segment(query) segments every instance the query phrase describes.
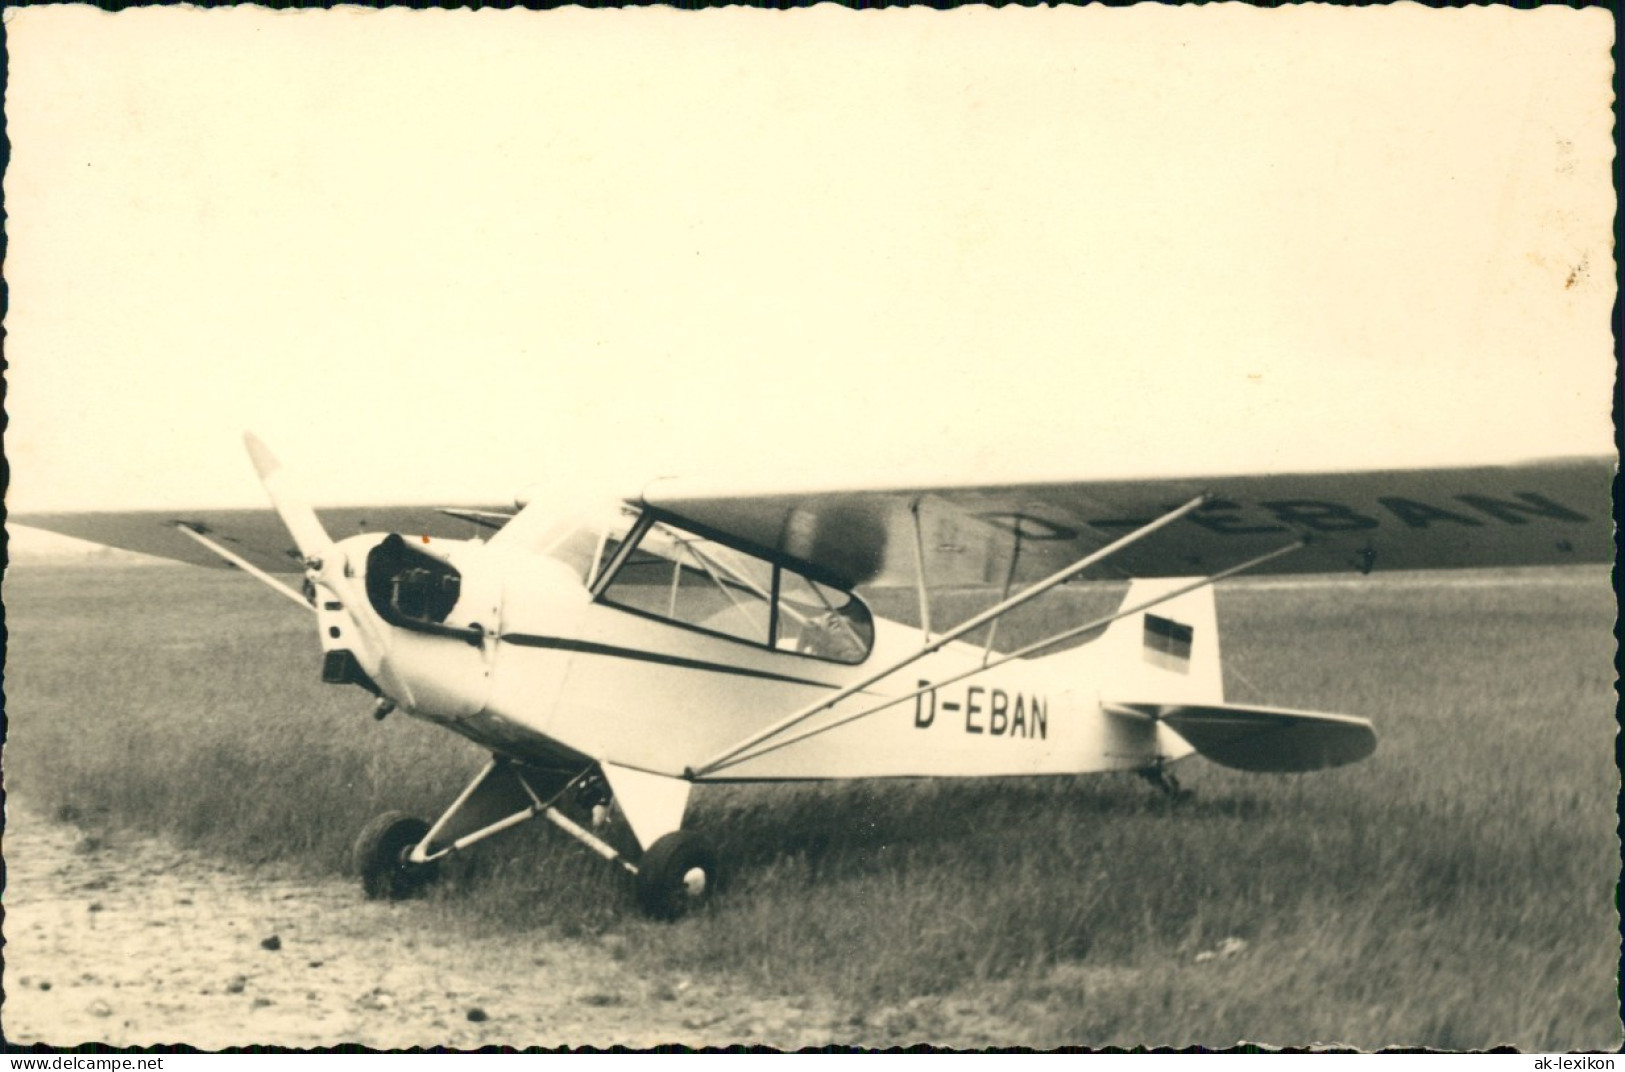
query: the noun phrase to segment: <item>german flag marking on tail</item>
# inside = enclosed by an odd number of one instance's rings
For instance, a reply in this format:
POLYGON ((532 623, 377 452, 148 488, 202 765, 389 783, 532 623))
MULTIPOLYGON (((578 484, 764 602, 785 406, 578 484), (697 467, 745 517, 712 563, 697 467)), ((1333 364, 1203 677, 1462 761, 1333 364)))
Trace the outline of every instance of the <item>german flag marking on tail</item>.
POLYGON ((1181 673, 1188 673, 1190 668, 1191 649, 1194 632, 1193 627, 1170 619, 1147 613, 1144 618, 1145 628, 1144 648, 1146 661, 1159 667, 1181 673))

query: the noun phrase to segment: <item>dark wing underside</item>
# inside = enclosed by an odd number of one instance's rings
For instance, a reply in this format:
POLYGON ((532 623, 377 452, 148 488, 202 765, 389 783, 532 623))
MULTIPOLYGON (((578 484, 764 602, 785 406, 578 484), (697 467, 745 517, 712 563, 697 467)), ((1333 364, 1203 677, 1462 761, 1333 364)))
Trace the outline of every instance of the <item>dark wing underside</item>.
POLYGON ((844 585, 912 583, 916 568, 914 509, 919 512, 929 583, 934 586, 1001 584, 1016 553, 1018 578, 1031 578, 1059 569, 1197 495, 1212 496, 1206 506, 1117 555, 1094 576, 1162 577, 1208 574, 1307 536, 1309 546, 1265 564, 1258 572, 1280 574, 1514 566, 1612 561, 1612 458, 1589 458, 1486 467, 1076 481, 1022 484, 745 493, 678 480, 657 482, 644 493, 645 504, 694 529, 802 562, 823 577, 844 585))
MULTIPOLYGON (((762 492, 710 487, 682 480, 659 481, 643 495, 646 506, 702 534, 802 563, 810 575, 842 585, 912 583, 916 574, 916 509, 932 587, 999 585, 1012 573, 1022 581, 1060 569, 1197 495, 1209 495, 1208 505, 1115 555, 1094 577, 1207 575, 1307 536, 1308 546, 1258 567, 1261 574, 1330 573, 1607 562, 1613 560, 1612 509, 1613 459, 1594 457, 1489 467, 1067 481, 983 485, 762 492)), ((300 571, 291 541, 274 513, 262 508, 17 514, 9 522, 198 565, 221 566, 223 561, 176 529, 189 526, 271 573, 300 571)), ((335 540, 364 531, 451 538, 478 536, 506 515, 500 507, 382 506, 323 508, 318 513, 335 540)))

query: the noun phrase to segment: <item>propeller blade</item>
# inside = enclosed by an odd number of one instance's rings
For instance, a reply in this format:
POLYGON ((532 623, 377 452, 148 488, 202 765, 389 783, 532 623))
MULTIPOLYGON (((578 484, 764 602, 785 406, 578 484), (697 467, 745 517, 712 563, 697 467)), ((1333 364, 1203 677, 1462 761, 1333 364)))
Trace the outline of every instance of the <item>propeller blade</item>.
POLYGON ((261 440, 250 431, 244 435, 245 445, 260 479, 275 509, 294 541, 300 553, 308 562, 321 559, 334 543, 295 481, 261 440))

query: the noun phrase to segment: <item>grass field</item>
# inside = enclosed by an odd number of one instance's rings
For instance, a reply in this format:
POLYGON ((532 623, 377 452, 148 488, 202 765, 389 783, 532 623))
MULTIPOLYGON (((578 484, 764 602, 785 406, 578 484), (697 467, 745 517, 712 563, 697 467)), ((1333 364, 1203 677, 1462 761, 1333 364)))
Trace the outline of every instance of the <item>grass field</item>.
MULTIPOLYGON (((1230 699, 1368 715, 1379 725, 1378 755, 1355 767, 1304 776, 1245 776, 1193 759, 1179 771, 1195 800, 1172 807, 1131 776, 698 789, 689 823, 712 834, 732 868, 731 886, 711 911, 671 926, 642 920, 610 867, 538 823, 480 847, 431 894, 450 927, 621 937, 616 954, 655 970, 724 973, 769 990, 836 994, 858 1022, 888 1008, 897 1043, 929 1042, 939 1018, 965 1011, 1008 1026, 1010 1043, 1045 1046, 1295 1044, 1570 1050, 1620 1045, 1614 598, 1606 572, 1587 568, 1448 583, 1408 577, 1310 585, 1237 584, 1220 590, 1230 699), (1248 943, 1236 956, 1196 959, 1232 936, 1248 943)), ((310 618, 232 572, 104 565, 15 567, 6 579, 6 789, 25 802, 84 824, 128 824, 252 863, 325 872, 342 871, 355 829, 386 807, 436 815, 483 758, 444 732, 399 716, 375 725, 363 692, 321 686, 310 618)))

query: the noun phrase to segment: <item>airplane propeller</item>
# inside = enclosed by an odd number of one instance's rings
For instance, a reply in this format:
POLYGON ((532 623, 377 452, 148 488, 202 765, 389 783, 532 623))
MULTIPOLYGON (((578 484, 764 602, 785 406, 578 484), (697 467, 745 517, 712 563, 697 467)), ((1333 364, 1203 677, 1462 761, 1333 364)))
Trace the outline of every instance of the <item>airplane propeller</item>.
POLYGON ((291 536, 307 565, 320 570, 319 564, 331 551, 333 542, 298 484, 260 439, 251 432, 244 432, 244 441, 254 466, 274 508, 291 536))
MULTIPOLYGON (((293 474, 284 468, 266 445, 251 432, 244 432, 244 442, 254 466, 278 516, 293 539, 309 573, 306 580, 325 586, 345 605, 360 606, 367 600, 357 581, 346 575, 344 554, 326 530, 293 474)), ((386 661, 389 645, 375 623, 363 614, 349 618, 351 630, 346 643, 389 696, 410 706, 414 700, 412 690, 386 661)), ((382 696, 375 717, 380 717, 395 705, 393 700, 382 696)))

